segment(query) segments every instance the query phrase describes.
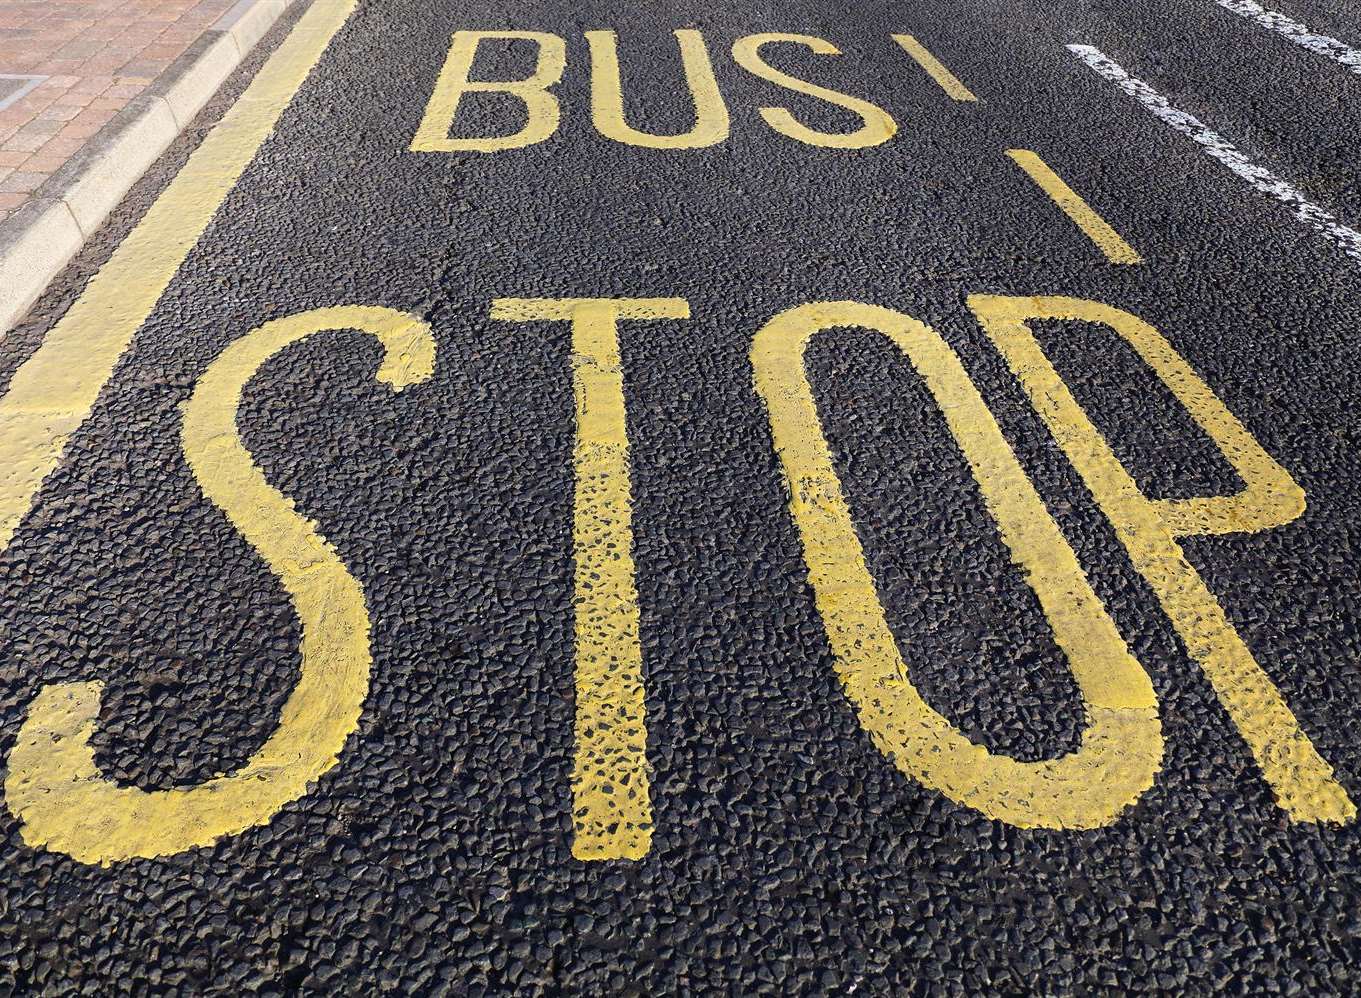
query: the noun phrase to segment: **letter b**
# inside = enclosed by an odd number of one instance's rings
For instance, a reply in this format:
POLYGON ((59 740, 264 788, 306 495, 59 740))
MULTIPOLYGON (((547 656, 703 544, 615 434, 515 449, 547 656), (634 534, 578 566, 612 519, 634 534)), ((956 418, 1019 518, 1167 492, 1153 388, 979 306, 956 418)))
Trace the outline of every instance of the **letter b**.
POLYGON ((547 91, 559 81, 565 68, 566 48, 562 38, 549 33, 520 31, 460 31, 454 33, 451 48, 410 148, 416 152, 490 152, 532 145, 550 137, 558 126, 560 114, 558 100, 547 91), (510 135, 459 138, 450 136, 459 103, 464 93, 505 93, 520 99, 525 105, 527 118, 524 128, 510 135), (528 40, 538 44, 538 56, 534 72, 527 79, 516 81, 469 81, 479 43, 484 39, 528 40))

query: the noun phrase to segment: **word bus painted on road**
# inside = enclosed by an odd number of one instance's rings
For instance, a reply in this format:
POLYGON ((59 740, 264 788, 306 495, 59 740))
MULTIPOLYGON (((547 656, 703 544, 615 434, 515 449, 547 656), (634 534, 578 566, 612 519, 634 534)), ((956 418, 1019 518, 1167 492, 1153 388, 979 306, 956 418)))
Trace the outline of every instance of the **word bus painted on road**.
MULTIPOLYGON (((775 315, 755 336, 751 352, 755 390, 765 403, 811 585, 844 689, 872 741, 906 775, 991 818, 1022 827, 1082 829, 1111 824, 1152 785, 1162 763, 1163 743, 1156 694, 952 348, 927 324, 887 308, 843 300, 806 304, 775 315), (876 331, 903 352, 936 400, 1013 560, 1031 586, 1082 694, 1087 721, 1080 748, 1058 759, 1024 763, 975 744, 919 696, 886 621, 814 401, 803 358, 812 338, 846 326, 876 331)), ((377 377, 395 390, 429 379, 435 368, 435 343, 429 326, 416 316, 381 307, 319 308, 266 323, 230 345, 198 381, 183 414, 183 448, 198 484, 279 578, 301 621, 301 674, 270 737, 241 770, 191 787, 152 791, 117 785, 98 769, 90 744, 103 685, 96 681, 49 684, 35 696, 10 756, 4 794, 26 841, 93 864, 174 854, 265 823, 335 765, 360 719, 372 662, 365 593, 331 544, 268 482, 241 440, 235 423, 243 389, 270 357, 320 331, 357 330, 377 338, 385 353, 377 377)), ((1297 822, 1347 822, 1356 809, 1177 542, 1180 537, 1264 530, 1290 522, 1304 510, 1304 494, 1157 330, 1127 311, 1076 298, 974 296, 967 302, 1099 505, 1246 742, 1281 808, 1297 822), (1155 501, 1142 492, 1056 372, 1029 325, 1054 319, 1098 322, 1125 339, 1217 446, 1246 486, 1234 495, 1155 501)), ((650 849, 652 827, 643 670, 632 539, 632 506, 619 330, 621 322, 688 319, 690 306, 680 298, 592 299, 497 299, 490 313, 498 321, 570 324, 576 406, 574 544, 576 711, 573 779, 574 856, 582 860, 641 859, 650 849)))
MULTIPOLYGON (((529 146, 547 140, 558 128, 561 113, 558 98, 550 91, 561 79, 566 66, 566 43, 559 35, 534 31, 461 31, 454 33, 451 47, 410 147, 415 152, 492 152, 529 146), (460 102, 467 94, 497 94, 522 104, 526 123, 513 134, 488 136, 451 136, 460 102), (534 44, 537 52, 534 72, 521 80, 476 82, 470 78, 480 43, 489 39, 534 44)), ((730 134, 730 115, 714 75, 712 62, 700 31, 683 29, 674 32, 679 48, 685 84, 694 105, 694 125, 683 133, 661 135, 636 129, 626 121, 616 34, 611 31, 585 31, 591 55, 591 119, 600 134, 619 143, 655 149, 697 149, 721 144, 730 134)), ((760 117, 776 132, 807 145, 835 149, 861 149, 886 143, 898 129, 889 113, 870 102, 793 77, 769 64, 762 53, 768 46, 791 45, 803 47, 818 55, 837 56, 842 53, 829 41, 804 34, 764 33, 742 37, 732 45, 732 58, 744 70, 775 85, 834 106, 859 119, 859 126, 847 132, 826 132, 804 125, 785 107, 760 107, 760 117)), ((892 35, 893 40, 919 64, 952 99, 974 102, 977 98, 911 35, 892 35)))

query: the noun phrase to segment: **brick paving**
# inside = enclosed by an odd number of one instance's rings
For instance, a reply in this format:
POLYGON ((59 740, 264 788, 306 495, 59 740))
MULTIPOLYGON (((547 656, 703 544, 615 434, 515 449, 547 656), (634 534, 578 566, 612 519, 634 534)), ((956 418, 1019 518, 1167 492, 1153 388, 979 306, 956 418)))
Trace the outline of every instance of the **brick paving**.
POLYGON ((140 93, 231 6, 236 0, 0 0, 0 106, 26 83, 5 77, 42 77, 32 89, 0 109, 0 221, 9 215, 131 99, 140 93))

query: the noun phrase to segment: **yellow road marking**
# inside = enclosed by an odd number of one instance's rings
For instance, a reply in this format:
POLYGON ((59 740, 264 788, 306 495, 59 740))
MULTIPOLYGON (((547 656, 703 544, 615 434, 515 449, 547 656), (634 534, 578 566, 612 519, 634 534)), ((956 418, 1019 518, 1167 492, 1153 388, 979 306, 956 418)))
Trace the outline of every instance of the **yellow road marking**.
POLYGON ((582 860, 641 859, 651 847, 652 813, 646 753, 646 706, 635 577, 626 413, 617 324, 620 319, 688 319, 688 304, 680 298, 636 299, 500 299, 492 302, 492 318, 510 321, 571 321, 576 418, 574 515, 576 687, 575 744, 573 781, 574 857, 582 860))
POLYGON ((591 88, 593 121, 600 134, 619 142, 642 147, 665 149, 701 148, 721 143, 729 134, 729 115, 716 81, 706 46, 699 30, 681 29, 674 32, 679 45, 687 85, 696 109, 696 122, 688 132, 675 135, 657 135, 637 130, 628 125, 625 116, 616 34, 612 31, 586 31, 585 35, 591 52, 592 66, 591 88))
POLYGON ((1066 297, 1008 297, 974 295, 967 301, 1113 526, 1139 572, 1151 586, 1191 655, 1199 664, 1251 751, 1281 806, 1295 822, 1348 822, 1356 816, 1355 806, 1301 728, 1277 687, 1259 666, 1196 569, 1187 560, 1175 537, 1268 529, 1294 520, 1305 510, 1305 495, 1285 469, 1272 459, 1157 330, 1130 313, 1103 304, 1066 297), (1103 323, 1127 341, 1179 401, 1194 421, 1211 437, 1246 486, 1238 495, 1177 500, 1151 500, 1142 492, 1070 392, 1040 346, 1027 323, 1055 319, 1103 323))
POLYGON ((979 100, 957 77, 938 60, 913 36, 905 34, 894 34, 893 38, 932 78, 952 99, 961 102, 975 102, 979 100))
POLYGON ((558 127, 560 114, 559 101, 547 90, 560 81, 566 65, 566 47, 563 38, 548 33, 520 31, 458 31, 453 34, 450 50, 410 147, 415 152, 495 151, 531 145, 550 137, 558 127), (450 135, 461 98, 469 93, 506 93, 520 99, 526 107, 526 123, 520 131, 506 136, 455 138, 450 135), (533 40, 539 48, 535 70, 529 78, 518 81, 469 81, 469 75, 475 60, 478 44, 484 39, 533 40))
POLYGON ((830 133, 814 130, 802 124, 785 108, 763 107, 758 111, 770 127, 783 134, 810 145, 828 148, 855 149, 875 146, 887 141, 895 134, 897 125, 889 114, 869 102, 800 80, 770 66, 762 59, 760 51, 763 46, 776 43, 801 44, 820 55, 840 55, 840 51, 829 42, 813 36, 794 34, 764 33, 739 38, 734 44, 732 50, 735 61, 743 68, 757 76, 794 91, 823 100, 849 111, 862 119, 862 127, 847 133, 830 133))
POLYGON ((1142 257, 1098 214, 1075 192, 1034 152, 1018 149, 1011 149, 1006 152, 1104 254, 1110 262, 1118 264, 1137 264, 1143 262, 1142 257))
POLYGON ((904 773, 989 817, 1023 827, 1092 828, 1111 823, 1151 785, 1162 763, 1162 739, 1155 694, 1148 676, 1131 654, 953 350, 929 326, 900 313, 854 301, 803 305, 777 315, 756 336, 752 349, 756 390, 765 402, 816 602, 836 659, 837 675, 876 746, 904 773), (931 392, 970 468, 1013 560, 1036 595, 1081 692, 1089 717, 1080 750, 1058 759, 1022 763, 973 743, 918 695, 884 614, 820 421, 804 365, 804 353, 814 334, 841 325, 879 331, 906 355, 931 392))
POLYGON ((192 787, 153 791, 115 785, 98 768, 90 742, 99 711, 102 682, 57 683, 44 687, 32 703, 8 761, 5 802, 20 821, 25 843, 69 854, 80 862, 101 864, 166 855, 201 846, 269 821, 284 805, 305 795, 310 785, 333 766, 359 719, 370 675, 369 621, 362 588, 347 570, 333 547, 295 509, 292 501, 271 486, 240 440, 235 421, 244 386, 271 356, 319 331, 357 328, 378 337, 386 353, 377 378, 398 390, 431 376, 436 348, 428 326, 416 317, 384 308, 356 306, 318 309, 270 322, 231 344, 203 375, 184 411, 183 447, 199 486, 267 563, 293 601, 302 628, 300 679, 282 709, 278 728, 240 771, 192 787))
POLYGON ((230 111, 212 131, 35 352, 14 374, 8 393, 0 401, 0 552, 7 547, 43 481, 58 466, 67 440, 84 422, 117 362, 179 268, 334 35, 353 11, 357 0, 315 0, 230 111))

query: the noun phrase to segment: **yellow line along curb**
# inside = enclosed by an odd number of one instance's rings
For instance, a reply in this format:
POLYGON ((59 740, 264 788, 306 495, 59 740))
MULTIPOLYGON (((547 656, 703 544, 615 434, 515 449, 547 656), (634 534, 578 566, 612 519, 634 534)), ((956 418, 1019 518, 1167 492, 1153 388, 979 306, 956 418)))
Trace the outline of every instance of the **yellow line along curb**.
POLYGON ((230 9, 149 86, 36 191, 34 197, 0 225, 0 337, 18 323, 51 281, 77 254, 131 188, 174 141, 294 0, 242 0, 230 9))
POLYGON ((84 422, 119 360, 213 217, 337 32, 353 11, 358 0, 314 0, 222 120, 215 126, 33 354, 14 374, 8 392, 0 400, 0 552, 6 549, 46 477, 60 464, 67 440, 84 422))

